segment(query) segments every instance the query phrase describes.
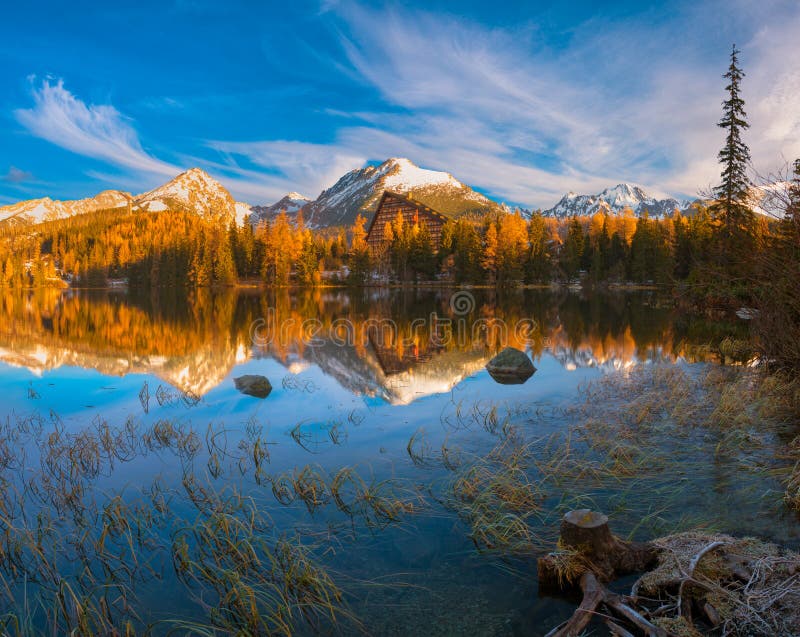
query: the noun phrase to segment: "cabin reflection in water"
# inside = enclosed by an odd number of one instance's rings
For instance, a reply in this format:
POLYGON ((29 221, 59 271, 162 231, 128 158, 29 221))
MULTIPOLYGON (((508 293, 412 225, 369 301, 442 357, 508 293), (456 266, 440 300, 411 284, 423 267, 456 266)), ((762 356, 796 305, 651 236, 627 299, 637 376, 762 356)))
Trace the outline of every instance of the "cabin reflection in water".
POLYGON ((421 364, 428 363, 437 354, 444 351, 444 346, 436 345, 429 341, 421 343, 415 343, 407 347, 391 345, 387 345, 377 330, 370 330, 368 334, 368 340, 379 366, 386 376, 396 375, 408 371, 421 364))
POLYGON ((377 385, 383 398, 393 404, 407 404, 426 396, 449 392, 466 378, 483 369, 493 353, 485 344, 475 343, 463 348, 449 347, 430 338, 421 338, 409 343, 400 338, 395 338, 377 329, 370 329, 367 334, 369 347, 365 353, 368 364, 373 368, 377 385))

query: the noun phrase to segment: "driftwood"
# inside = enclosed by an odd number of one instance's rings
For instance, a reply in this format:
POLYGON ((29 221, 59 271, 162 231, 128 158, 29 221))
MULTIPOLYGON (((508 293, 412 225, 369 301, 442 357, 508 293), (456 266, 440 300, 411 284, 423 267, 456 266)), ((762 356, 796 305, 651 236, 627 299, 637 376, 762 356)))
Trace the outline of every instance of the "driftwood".
POLYGON ((688 572, 684 574, 679 586, 677 604, 678 614, 688 617, 691 621, 691 604, 688 600, 684 599, 684 594, 685 588, 688 583, 697 583, 694 577, 697 566, 702 558, 708 553, 716 549, 725 545, 725 543, 720 541, 714 541, 706 546, 693 557, 689 565, 688 572))
POLYGON ((675 534, 646 543, 626 542, 612 535, 606 515, 585 509, 568 512, 562 519, 558 549, 538 560, 540 592, 582 592, 582 601, 569 620, 550 631, 546 637, 574 637, 583 633, 594 619, 595 627, 604 624, 611 634, 620 637, 674 637, 678 635, 697 635, 699 630, 713 630, 722 635, 762 635, 795 634, 800 622, 800 555, 756 539, 688 532, 675 534), (640 574, 629 595, 620 595, 612 592, 605 586, 620 576, 633 573, 640 574))
MULTIPOLYGON (((581 604, 568 621, 547 633, 546 637, 573 637, 580 635, 597 612, 597 608, 603 604, 622 618, 640 629, 650 637, 669 637, 667 631, 652 624, 638 612, 623 602, 621 597, 607 590, 590 571, 581 576, 580 585, 584 594, 581 604)), ((605 621, 614 634, 628 636, 633 635, 607 617, 605 621)))
POLYGON ((549 632, 545 637, 551 637, 571 635, 579 635, 590 621, 597 608, 604 599, 605 590, 591 572, 587 572, 582 575, 580 583, 582 589, 584 593, 583 600, 570 619, 565 623, 549 632))

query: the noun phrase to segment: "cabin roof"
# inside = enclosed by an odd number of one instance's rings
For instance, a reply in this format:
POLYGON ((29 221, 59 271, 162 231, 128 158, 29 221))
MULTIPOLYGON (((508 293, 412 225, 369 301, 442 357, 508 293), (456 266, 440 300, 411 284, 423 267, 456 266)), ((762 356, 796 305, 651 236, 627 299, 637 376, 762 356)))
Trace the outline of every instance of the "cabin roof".
POLYGON ((384 202, 389 196, 403 201, 417 208, 444 223, 448 221, 448 217, 436 211, 424 204, 407 196, 397 193, 393 191, 385 190, 382 195, 367 229, 367 237, 371 232, 374 224, 377 218, 381 208, 384 202))

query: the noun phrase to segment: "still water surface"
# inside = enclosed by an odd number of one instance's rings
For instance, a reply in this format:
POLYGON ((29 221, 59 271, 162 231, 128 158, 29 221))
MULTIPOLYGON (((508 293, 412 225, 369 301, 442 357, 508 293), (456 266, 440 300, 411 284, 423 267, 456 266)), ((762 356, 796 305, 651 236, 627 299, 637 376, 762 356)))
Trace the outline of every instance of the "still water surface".
MULTIPOLYGON (((116 497, 141 513, 155 508, 157 520, 147 525, 137 550, 118 537, 112 551, 120 562, 136 563, 126 583, 138 626, 150 625, 155 633, 187 630, 184 625, 158 623, 164 619, 212 624, 216 598, 202 578, 177 577, 174 550, 183 532, 209 513, 206 505, 188 495, 187 474, 208 491, 246 498, 268 522, 258 532, 271 543, 287 537, 303 545, 343 592, 347 613, 334 624, 322 616, 310 626, 296 615, 296 632, 391 635, 541 635, 571 613, 571 603, 537 596, 535 553, 555 541, 559 516, 567 508, 584 504, 607 510, 617 533, 647 537, 698 524, 799 545, 796 521, 780 505, 777 484, 742 471, 742 458, 705 460, 702 432, 668 452, 690 457, 684 468, 655 472, 642 465, 642 477, 628 476, 617 485, 596 482, 542 485, 537 514, 524 517, 536 540, 530 555, 475 541, 471 522, 447 496, 460 471, 488 453, 511 431, 535 450, 546 450, 546 440, 592 412, 591 400, 627 402, 631 395, 587 394, 586 388, 605 378, 624 379, 639 370, 675 368, 693 379, 718 364, 707 344, 745 327, 709 322, 679 314, 654 293, 595 295, 531 290, 503 295, 474 290, 454 300, 451 291, 382 291, 196 295, 190 298, 138 298, 124 294, 46 292, 0 296, 0 393, 7 438, 17 443, 17 461, 4 461, 3 483, 21 495, 8 506, 25 513, 26 524, 46 510, 61 538, 104 522, 103 507, 116 497), (96 467, 80 468, 85 521, 35 494, 31 479, 50 448, 42 442, 55 430, 74 452, 80 433, 108 431, 150 432, 149 444, 137 443, 123 454, 99 453, 96 467), (328 481, 348 467, 377 492, 404 504, 395 521, 375 508, 348 511, 326 492, 315 499, 290 496, 291 482, 304 468, 328 481), (498 385, 485 370, 486 363, 507 344, 528 352, 538 370, 525 384, 498 385), (274 387, 266 399, 243 395, 233 383, 243 375, 264 375, 274 387), (172 432, 196 432, 199 443, 191 453, 157 427, 166 423, 172 432), (21 421, 27 424, 22 436, 8 437, 21 421)), ((35 597, 36 587, 3 562, 4 610, 20 613, 20 599, 35 597)), ((58 554, 62 576, 79 563, 72 545, 58 554)), ((37 630, 48 624, 46 604, 28 613, 37 630)), ((114 580, 96 563, 92 583, 114 580)), ((610 404, 597 405, 597 414, 606 415, 610 404)), ((531 472, 543 457, 534 451, 531 472)))

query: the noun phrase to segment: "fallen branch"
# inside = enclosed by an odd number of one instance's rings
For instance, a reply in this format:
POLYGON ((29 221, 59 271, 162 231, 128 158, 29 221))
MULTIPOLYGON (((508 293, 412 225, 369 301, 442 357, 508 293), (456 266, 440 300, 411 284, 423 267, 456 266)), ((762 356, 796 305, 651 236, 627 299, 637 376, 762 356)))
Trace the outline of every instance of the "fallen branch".
POLYGON ((579 634, 584 629, 591 619, 598 605, 603 601, 605 590, 599 583, 596 578, 590 571, 581 576, 580 585, 584 593, 582 601, 569 620, 564 624, 549 632, 545 637, 571 637, 579 634))
MULTIPOLYGON (((620 596, 609 591, 599 583, 593 573, 587 572, 581 576, 580 585, 584 593, 582 601, 569 620, 547 633, 546 637, 575 637, 580 634, 597 613, 597 609, 600 604, 604 604, 621 618, 626 620, 637 627, 650 637, 669 637, 669 633, 663 629, 654 625, 635 610, 623 602, 620 596)), ((607 616, 604 620, 614 633, 623 637, 632 637, 632 634, 614 622, 607 616)))
POLYGON ((613 635, 617 637, 634 637, 634 635, 614 622, 609 619, 605 619, 605 623, 613 635))
POLYGON ((607 593, 604 599, 606 604, 620 615, 638 627, 650 637, 668 637, 669 633, 664 629, 654 625, 635 610, 629 606, 623 603, 618 595, 607 593))
POLYGON ((684 608, 684 602, 683 598, 685 587, 687 582, 694 581, 694 573, 701 559, 710 552, 715 549, 725 545, 725 542, 715 541, 706 546, 693 557, 689 565, 688 573, 684 573, 684 577, 680 583, 678 593, 677 606, 678 616, 687 616, 691 622, 691 616, 690 607, 684 608))

